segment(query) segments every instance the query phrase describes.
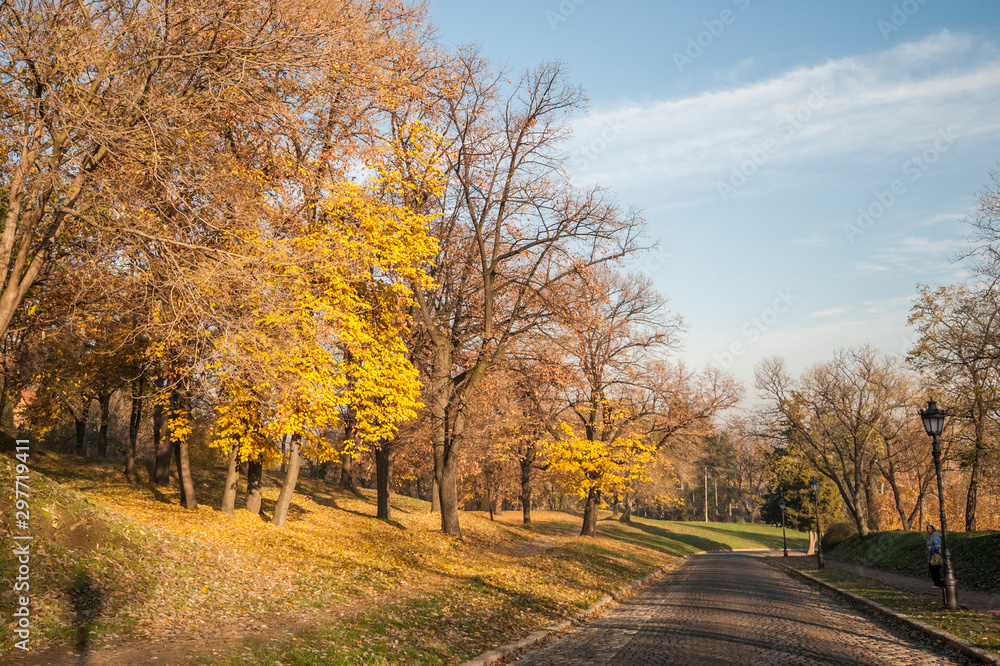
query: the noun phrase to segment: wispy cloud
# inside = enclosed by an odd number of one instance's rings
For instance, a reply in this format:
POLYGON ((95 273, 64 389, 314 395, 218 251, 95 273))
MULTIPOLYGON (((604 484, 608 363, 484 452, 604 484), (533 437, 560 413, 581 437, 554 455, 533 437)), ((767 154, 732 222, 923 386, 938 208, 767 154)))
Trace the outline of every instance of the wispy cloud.
POLYGON ((622 106, 596 112, 574 124, 577 140, 585 145, 612 123, 620 125, 621 133, 603 155, 580 176, 613 184, 661 183, 694 177, 702 179, 728 178, 729 171, 775 140, 779 148, 770 151, 768 167, 811 161, 815 164, 851 163, 875 159, 898 160, 900 156, 924 147, 943 127, 956 126, 964 140, 980 135, 1000 135, 1000 56, 991 43, 974 36, 944 31, 917 42, 907 43, 873 55, 839 58, 819 65, 794 69, 780 76, 731 89, 708 92, 688 98, 622 106))

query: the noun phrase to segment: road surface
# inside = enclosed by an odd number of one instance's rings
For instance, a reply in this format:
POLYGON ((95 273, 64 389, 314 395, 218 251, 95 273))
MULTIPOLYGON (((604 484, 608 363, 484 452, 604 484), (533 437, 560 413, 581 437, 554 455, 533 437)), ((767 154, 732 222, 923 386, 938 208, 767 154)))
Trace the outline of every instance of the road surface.
POLYGON ((573 666, 606 665, 635 666, 667 664, 697 665, 720 664, 865 664, 894 665, 969 664, 964 657, 943 651, 921 635, 875 622, 838 598, 792 578, 752 556, 735 553, 712 553, 695 556, 628 600, 612 606, 589 624, 569 631, 544 646, 510 662, 519 666, 573 666))

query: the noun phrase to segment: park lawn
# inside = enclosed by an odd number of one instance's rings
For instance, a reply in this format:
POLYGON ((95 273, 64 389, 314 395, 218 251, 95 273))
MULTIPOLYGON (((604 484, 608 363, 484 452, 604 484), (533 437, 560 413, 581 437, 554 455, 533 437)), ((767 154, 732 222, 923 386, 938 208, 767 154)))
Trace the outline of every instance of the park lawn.
MULTIPOLYGON (((754 549, 781 549, 783 545, 781 528, 769 525, 740 523, 717 523, 668 521, 640 518, 633 516, 632 520, 637 526, 653 535, 681 543, 685 553, 704 551, 724 551, 754 549)), ((786 535, 788 548, 805 550, 808 543, 808 537, 806 533, 788 529, 786 535)))
POLYGON ((887 607, 902 614, 944 630, 980 648, 1000 655, 1000 615, 963 610, 955 611, 943 611, 941 602, 907 592, 867 578, 832 568, 818 569, 807 561, 801 561, 797 558, 783 563, 844 590, 887 607))

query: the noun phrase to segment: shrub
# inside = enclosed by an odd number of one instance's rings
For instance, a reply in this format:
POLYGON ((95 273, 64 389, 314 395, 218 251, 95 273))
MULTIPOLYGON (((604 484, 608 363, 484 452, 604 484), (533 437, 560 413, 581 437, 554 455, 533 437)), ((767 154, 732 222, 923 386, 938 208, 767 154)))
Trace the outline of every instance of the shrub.
POLYGON ((822 542, 823 551, 827 551, 858 532, 854 524, 849 522, 837 522, 831 524, 825 531, 822 542))

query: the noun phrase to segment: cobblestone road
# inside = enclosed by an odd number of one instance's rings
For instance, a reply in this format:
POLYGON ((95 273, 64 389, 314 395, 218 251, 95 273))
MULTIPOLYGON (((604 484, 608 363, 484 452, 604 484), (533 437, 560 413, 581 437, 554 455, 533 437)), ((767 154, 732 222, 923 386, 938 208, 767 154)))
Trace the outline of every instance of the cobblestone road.
POLYGON ((637 666, 659 664, 890 664, 894 665, 967 664, 963 657, 938 652, 925 638, 902 629, 888 628, 875 623, 839 599, 787 576, 752 556, 737 554, 707 554, 690 557, 686 563, 621 604, 616 604, 591 623, 568 632, 551 643, 512 662, 519 666, 604 665, 637 666))

